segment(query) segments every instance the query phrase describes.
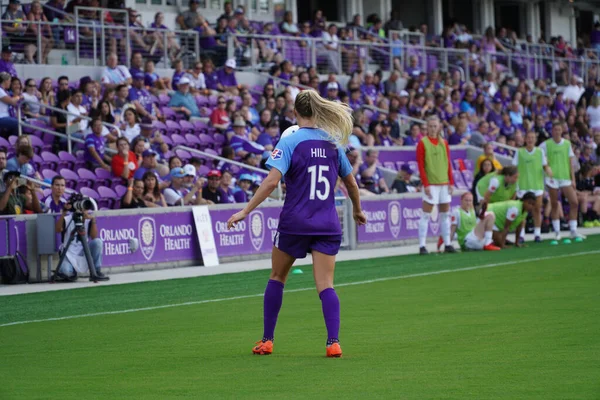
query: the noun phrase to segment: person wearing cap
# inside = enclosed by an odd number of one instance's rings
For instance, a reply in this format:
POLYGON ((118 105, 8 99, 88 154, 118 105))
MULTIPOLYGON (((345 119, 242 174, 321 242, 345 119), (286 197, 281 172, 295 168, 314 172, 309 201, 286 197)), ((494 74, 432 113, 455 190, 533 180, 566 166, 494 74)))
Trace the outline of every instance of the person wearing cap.
MULTIPOLYGON (((391 125, 388 119, 384 119, 386 120, 381 121, 381 132, 377 135, 376 140, 376 145, 380 146, 389 147, 396 145, 397 140, 391 137, 391 125)), ((401 143, 401 138, 399 142, 401 143)))
POLYGON ((400 194, 405 193, 415 193, 421 191, 421 183, 418 179, 413 176, 414 172, 408 163, 404 163, 401 167, 391 187, 391 192, 400 194))
POLYGON ((253 182, 253 176, 249 174, 241 174, 236 181, 236 185, 234 189, 233 188, 234 198, 236 203, 247 203, 250 199, 252 197, 253 193, 251 189, 253 182))
POLYGON ((339 101, 339 87, 337 82, 331 82, 327 84, 327 92, 326 99, 332 101, 339 101))
POLYGON ((101 80, 102 85, 105 89, 109 88, 115 88, 120 85, 125 85, 129 86, 132 82, 131 75, 129 71, 126 66, 122 65, 118 65, 118 57, 116 53, 112 53, 108 56, 106 61, 107 65, 103 72, 101 80))
POLYGON ((96 118, 91 121, 91 132, 85 138, 85 154, 84 158, 86 162, 87 168, 93 171, 99 167, 111 172, 111 167, 104 160, 106 145, 106 139, 102 135, 103 126, 100 118, 96 118))
POLYGON ((161 117, 160 112, 152 100, 150 92, 145 88, 144 81, 145 77, 144 73, 140 71, 141 72, 135 72, 132 76, 132 86, 129 90, 128 101, 134 105, 137 113, 140 117, 147 117, 152 120, 156 120, 161 117))
POLYGON ((177 86, 177 91, 172 96, 168 104, 170 108, 177 112, 183 113, 188 119, 202 117, 195 99, 189 91, 190 81, 185 75, 179 82, 177 86))
POLYGON ((202 198, 206 200, 210 204, 222 204, 222 193, 220 189, 221 172, 218 170, 210 170, 207 175, 208 184, 202 189, 202 198))
POLYGON ((150 148, 143 151, 142 156, 142 162, 138 167, 134 174, 134 179, 142 179, 146 172, 153 172, 158 178, 159 174, 156 170, 157 165, 157 161, 156 159, 157 153, 150 148))
POLYGON ((166 202, 169 206, 176 206, 195 205, 202 204, 202 198, 196 194, 202 189, 203 180, 199 180, 193 185, 189 191, 186 190, 184 186, 184 180, 186 174, 183 168, 179 167, 170 170, 171 185, 163 191, 166 202))
POLYGON ((187 191, 192 190, 193 185, 199 180, 202 180, 200 187, 204 186, 205 180, 203 177, 197 179, 197 171, 195 166, 191 164, 186 164, 188 165, 183 166, 184 173, 185 175, 183 179, 183 186, 187 191))
POLYGON ((239 86, 235 75, 235 71, 237 64, 235 58, 229 58, 225 63, 224 68, 217 70, 217 75, 219 83, 218 86, 218 90, 229 93, 235 96, 239 96, 239 86))
POLYGON ((0 64, 0 72, 4 72, 8 73, 12 77, 17 77, 17 73, 14 65, 12 61, 12 46, 3 46, 1 55, 0 64))
POLYGON ((27 19, 24 13, 21 9, 21 2, 18 0, 9 0, 5 13, 1 16, 3 20, 16 21, 12 24, 6 23, 2 23, 2 29, 7 38, 13 43, 24 44, 24 53, 25 61, 30 64, 35 64, 34 56, 37 50, 36 44, 37 40, 36 36, 27 35, 28 25, 24 23, 27 19))
POLYGON ((148 147, 153 149, 155 153, 160 154, 166 154, 168 151, 168 145, 165 143, 161 133, 156 129, 154 128, 153 121, 147 117, 143 117, 139 125, 140 129, 140 135, 132 140, 132 143, 140 138, 146 142, 148 147))

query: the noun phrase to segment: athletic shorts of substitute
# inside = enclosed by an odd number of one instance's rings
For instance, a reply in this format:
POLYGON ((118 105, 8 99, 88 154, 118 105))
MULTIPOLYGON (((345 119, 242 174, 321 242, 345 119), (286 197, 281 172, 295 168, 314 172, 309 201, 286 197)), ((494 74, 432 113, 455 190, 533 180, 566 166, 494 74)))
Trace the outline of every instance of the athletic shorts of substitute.
POLYGON ((278 232, 275 234, 274 241, 274 246, 289 255, 295 258, 305 258, 308 252, 315 251, 328 255, 336 255, 339 251, 342 239, 342 235, 295 235, 278 232))
POLYGON ((423 190, 422 199, 429 204, 434 205, 445 204, 449 204, 451 201, 451 195, 449 194, 448 185, 429 185, 430 192, 430 196, 427 196, 424 189, 423 190))
POLYGON ((467 249, 474 250, 481 250, 484 248, 485 244, 485 239, 479 239, 476 235, 473 229, 467 235, 465 238, 465 242, 464 244, 467 249))
POLYGON ((570 180, 563 180, 551 178, 545 178, 545 183, 547 187, 553 189, 557 189, 565 187, 572 186, 572 181, 570 180))
POLYGON ((518 190, 517 193, 517 198, 521 199, 525 194, 529 192, 534 193, 535 196, 538 197, 543 195, 544 194, 544 190, 518 190))

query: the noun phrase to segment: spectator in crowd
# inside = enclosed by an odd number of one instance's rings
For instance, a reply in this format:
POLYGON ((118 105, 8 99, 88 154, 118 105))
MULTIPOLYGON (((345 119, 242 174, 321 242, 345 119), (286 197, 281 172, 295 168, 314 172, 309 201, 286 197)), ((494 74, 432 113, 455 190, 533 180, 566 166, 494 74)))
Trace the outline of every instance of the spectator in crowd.
POLYGON ((565 100, 569 100, 576 104, 578 103, 582 96, 585 90, 583 87, 583 80, 580 76, 573 75, 568 86, 565 87, 563 96, 565 100))
POLYGON ((128 181, 127 191, 121 199, 121 209, 141 208, 156 207, 158 206, 154 203, 143 198, 144 190, 144 182, 141 180, 136 180, 131 177, 128 181))
POLYGON ((9 111, 9 107, 16 107, 23 98, 23 95, 12 96, 7 93, 11 84, 11 76, 5 72, 0 72, 0 128, 3 132, 2 136, 6 138, 17 133, 18 127, 18 121, 15 117, 10 115, 9 111))
POLYGON ((0 214, 7 215, 19 215, 24 213, 26 207, 32 210, 36 213, 42 213, 41 205, 38 198, 35 194, 35 188, 33 182, 29 181, 27 183, 24 190, 31 193, 30 199, 31 199, 29 207, 28 206, 28 199, 22 192, 18 192, 19 182, 18 174, 16 172, 8 171, 3 177, 6 190, 0 194, 0 214))
POLYGON ((144 117, 139 125, 140 127, 140 136, 137 137, 142 139, 147 142, 154 151, 159 154, 164 154, 168 152, 168 146, 165 142, 163 138, 161 133, 156 129, 155 129, 151 119, 144 117))
POLYGON ((64 76, 60 76, 57 81, 58 85, 58 86, 57 90, 60 91, 66 90, 70 90, 69 83, 69 79, 68 77, 63 75, 64 76))
POLYGON ((483 148, 483 154, 479 156, 476 162, 475 169, 475 173, 479 172, 482 162, 487 159, 491 161, 495 170, 502 170, 502 165, 496 158, 494 151, 494 146, 490 143, 486 143, 483 148))
POLYGON ((111 172, 111 168, 104 160, 106 144, 106 139, 102 135, 103 126, 102 121, 98 118, 91 120, 91 132, 85 138, 85 159, 87 167, 92 171, 99 167, 111 172))
POLYGON ((584 227, 594 227, 600 225, 599 216, 600 218, 600 196, 598 188, 595 184, 594 176, 598 174, 597 168, 590 163, 584 163, 579 172, 576 186, 578 199, 581 209, 581 213, 585 222, 584 223, 584 227))
POLYGON ((234 189, 234 198, 236 203, 245 203, 249 201, 252 197, 252 193, 251 189, 253 182, 253 176, 250 174, 241 174, 237 180, 236 185, 234 189))
POLYGON ((147 60, 145 64, 144 71, 144 82, 149 91, 153 94, 157 95, 171 90, 171 79, 168 77, 162 77, 158 75, 155 70, 155 63, 151 60, 147 60))
POLYGON ((281 31, 288 34, 297 36, 300 32, 297 25, 293 22, 293 15, 291 11, 286 11, 284 15, 282 24, 281 25, 281 31))
POLYGON ((322 36, 323 44, 325 51, 324 51, 328 61, 328 68, 336 74, 339 74, 341 71, 339 63, 339 57, 338 53, 339 39, 337 35, 337 25, 333 24, 330 24, 327 30, 322 32, 322 36))
POLYGON ((153 173, 157 176, 160 174, 156 171, 157 163, 156 157, 157 153, 150 148, 143 151, 142 156, 142 163, 138 167, 134 174, 134 179, 143 179, 145 173, 149 171, 153 173))
MULTIPOLYGON (((280 132, 279 125, 276 121, 272 121, 268 123, 268 124, 264 132, 259 135, 256 141, 256 143, 263 146, 264 150, 271 151, 275 148, 280 138, 280 132)), ((235 123, 234 128, 235 130, 235 123)))
POLYGON ((76 132, 70 132, 72 133, 76 133, 75 137, 82 138, 84 137, 84 133, 88 130, 88 120, 84 118, 88 114, 86 109, 82 105, 83 96, 81 90, 75 90, 70 98, 70 102, 67 107, 68 112, 76 115, 67 115, 67 127, 78 123, 78 128, 76 132))
POLYGON ((235 75, 235 70, 237 67, 236 60, 233 58, 226 60, 225 66, 221 69, 217 71, 218 82, 219 82, 217 87, 219 91, 225 92, 238 97, 240 87, 237 82, 235 75))
POLYGON ((488 174, 495 172, 495 168, 493 162, 489 159, 484 159, 481 164, 480 169, 476 174, 473 181, 471 189, 471 193, 473 194, 474 200, 475 205, 478 205, 477 196, 476 191, 477 185, 482 178, 488 174))
POLYGON ((154 17, 154 21, 151 23, 150 28, 154 29, 153 34, 155 42, 159 51, 164 52, 164 43, 163 43, 165 39, 164 34, 166 30, 167 49, 169 57, 171 61, 177 58, 181 53, 181 48, 176 39, 175 33, 170 31, 166 25, 164 25, 164 14, 161 12, 157 12, 154 17))
POLYGON ((164 198, 169 206, 180 206, 197 204, 201 204, 202 200, 202 197, 196 194, 202 189, 203 180, 199 180, 194 184, 189 192, 184 193, 183 180, 186 175, 183 168, 179 167, 170 171, 171 181, 171 186, 164 190, 164 198))
POLYGON ((413 193, 418 192, 422 189, 420 188, 421 184, 420 181, 413 176, 414 172, 411 168, 409 164, 403 164, 400 169, 397 176, 392 185, 391 190, 394 193, 413 193))
POLYGON ((129 86, 132 82, 130 73, 126 66, 122 65, 118 65, 118 57, 116 53, 111 53, 107 58, 107 65, 103 72, 101 80, 102 83, 105 88, 115 88, 120 85, 124 85, 129 86))
POLYGON ((1 57, 0 62, 0 72, 8 73, 12 77, 16 77, 17 73, 14 65, 12 61, 12 47, 9 45, 2 47, 1 57))
POLYGON ((189 91, 190 81, 187 77, 181 78, 177 87, 177 91, 173 94, 169 103, 169 107, 175 111, 183 113, 188 119, 199 118, 201 115, 194 97, 189 91))
POLYGON ((176 22, 178 23, 181 30, 190 30, 196 28, 198 21, 198 8, 199 0, 189 0, 189 10, 185 11, 178 15, 176 22))
POLYGON ((149 207, 168 207, 164 196, 160 190, 160 184, 156 172, 152 170, 148 170, 141 175, 144 184, 143 197, 149 207), (154 206, 150 206, 151 203, 154 206))
POLYGON ((129 141, 124 137, 117 138, 117 154, 114 155, 111 161, 112 171, 114 176, 123 178, 123 180, 128 180, 133 177, 138 166, 138 161, 134 153, 130 149, 129 141))
POLYGON ((174 71, 173 76, 171 80, 172 87, 176 90, 177 90, 179 82, 184 76, 186 72, 183 67, 183 63, 181 59, 177 59, 172 62, 172 67, 174 71))
POLYGON ((51 187, 51 193, 44 201, 44 208, 47 213, 61 213, 64 208, 67 201, 63 197, 65 193, 66 187, 66 180, 61 175, 57 175, 52 178, 51 187))
POLYGON ((219 190, 221 177, 221 172, 218 170, 211 170, 207 175, 208 184, 202 190, 202 198, 207 200, 208 204, 220 204, 223 202, 222 199, 223 196, 221 191, 219 190))
POLYGON ((41 105, 38 92, 37 92, 35 79, 30 78, 25 81, 25 91, 23 94, 23 98, 27 103, 23 103, 23 111, 25 116, 29 118, 42 119, 48 122, 49 121, 45 116, 41 116, 41 105))
POLYGON ((145 88, 144 81, 144 74, 141 72, 137 72, 132 76, 133 80, 132 87, 129 89, 128 98, 129 103, 133 104, 138 115, 142 117, 148 117, 154 120, 161 118, 162 116, 155 104, 152 100, 150 92, 145 88))
POLYGON ((190 80, 190 91, 193 96, 202 95, 202 94, 207 95, 210 93, 206 90, 206 85, 205 78, 203 72, 203 63, 199 60, 195 62, 195 63, 192 69, 189 70, 184 76, 190 80))
POLYGON ((29 145, 22 145, 17 148, 17 151, 15 157, 11 158, 7 161, 6 169, 9 171, 19 172, 19 174, 23 176, 34 177, 40 177, 36 173, 34 166, 30 163, 33 158, 34 154, 33 148, 29 145))
POLYGON ((50 26, 46 24, 44 25, 38 23, 48 22, 42 8, 40 2, 36 0, 30 4, 30 10, 27 16, 27 20, 29 21, 27 35, 31 35, 37 39, 38 34, 40 34, 41 48, 41 62, 47 65, 48 61, 47 57, 54 45, 53 36, 50 26))
POLYGON ((220 173, 222 174, 220 182, 219 190, 221 193, 221 204, 230 203, 236 203, 234 192, 231 188, 232 180, 233 177, 231 171, 227 170, 224 170, 220 173))
POLYGON ((133 79, 134 74, 139 73, 143 73, 143 56, 141 52, 140 52, 135 51, 132 55, 131 59, 129 72, 133 79))
POLYGON ((4 192, 6 189, 4 185, 4 178, 3 180, 4 175, 8 170, 6 169, 7 165, 7 155, 6 150, 4 150, 0 148, 0 192, 4 192))
POLYGON ((230 119, 228 113, 226 109, 226 101, 224 97, 220 96, 217 102, 217 108, 214 109, 210 117, 211 124, 216 128, 224 132, 230 125, 230 119))
POLYGON ((364 187, 371 192, 377 194, 389 192, 384 176, 378 166, 378 159, 379 151, 370 149, 366 151, 365 161, 359 169, 359 173, 364 187))
POLYGON ((128 141, 132 141, 135 138, 140 135, 141 131, 139 120, 138 116, 136 112, 133 108, 127 108, 124 113, 124 126, 122 126, 123 131, 123 135, 128 141))
POLYGON ((406 146, 415 146, 420 142, 421 138, 421 132, 420 127, 418 123, 413 123, 411 126, 407 136, 404 138, 403 145, 406 146))
POLYGON ((19 0, 9 0, 5 13, 1 16, 3 20, 16 21, 13 23, 2 23, 2 29, 6 36, 13 44, 17 43, 24 44, 24 53, 25 61, 29 64, 35 64, 34 56, 37 50, 35 43, 37 43, 37 37, 27 34, 28 28, 28 24, 24 22, 27 18, 21 9, 21 4, 19 0))
MULTIPOLYGON (((52 87, 52 79, 48 77, 44 77, 40 82, 38 89, 40 96, 40 104, 48 106, 55 106, 57 103, 55 94, 52 87)), ((42 108, 42 113, 47 114, 46 109, 42 108)))
POLYGON ((128 96, 129 98, 129 88, 126 84, 121 84, 116 87, 114 101, 114 109, 115 119, 119 121, 122 119, 122 115, 127 108, 132 107, 129 103, 128 96))

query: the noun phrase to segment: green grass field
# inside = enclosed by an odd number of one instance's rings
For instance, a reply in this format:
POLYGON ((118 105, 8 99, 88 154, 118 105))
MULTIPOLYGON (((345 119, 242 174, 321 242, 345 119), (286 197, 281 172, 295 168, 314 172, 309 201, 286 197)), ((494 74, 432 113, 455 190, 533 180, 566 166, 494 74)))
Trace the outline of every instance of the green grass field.
POLYGON ((591 237, 583 243, 553 247, 545 244, 493 253, 469 253, 453 255, 409 256, 338 263, 335 276, 342 307, 342 359, 325 359, 325 328, 310 268, 304 267, 304 274, 290 276, 276 333, 275 352, 272 356, 251 356, 251 346, 262 336, 262 293, 269 273, 265 271, 156 282, 0 297, 0 345, 1 399, 262 399, 600 399, 600 237, 591 237), (75 316, 97 313, 102 315, 10 325, 14 322, 75 316), (137 310, 169 305, 173 307, 137 310))

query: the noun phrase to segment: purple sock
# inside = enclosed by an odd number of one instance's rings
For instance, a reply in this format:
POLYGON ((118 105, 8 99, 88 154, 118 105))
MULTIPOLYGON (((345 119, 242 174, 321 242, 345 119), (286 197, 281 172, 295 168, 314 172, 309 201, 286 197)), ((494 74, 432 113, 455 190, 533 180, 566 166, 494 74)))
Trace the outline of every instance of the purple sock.
POLYGON ((282 304, 284 284, 281 282, 274 280, 269 280, 266 287, 264 297, 264 329, 263 340, 273 340, 274 336, 274 332, 279 312, 282 304))
POLYGON ((327 345, 338 341, 340 325, 340 305, 338 296, 333 288, 327 288, 320 293, 319 296, 322 302, 322 309, 327 330, 328 336, 327 345))

